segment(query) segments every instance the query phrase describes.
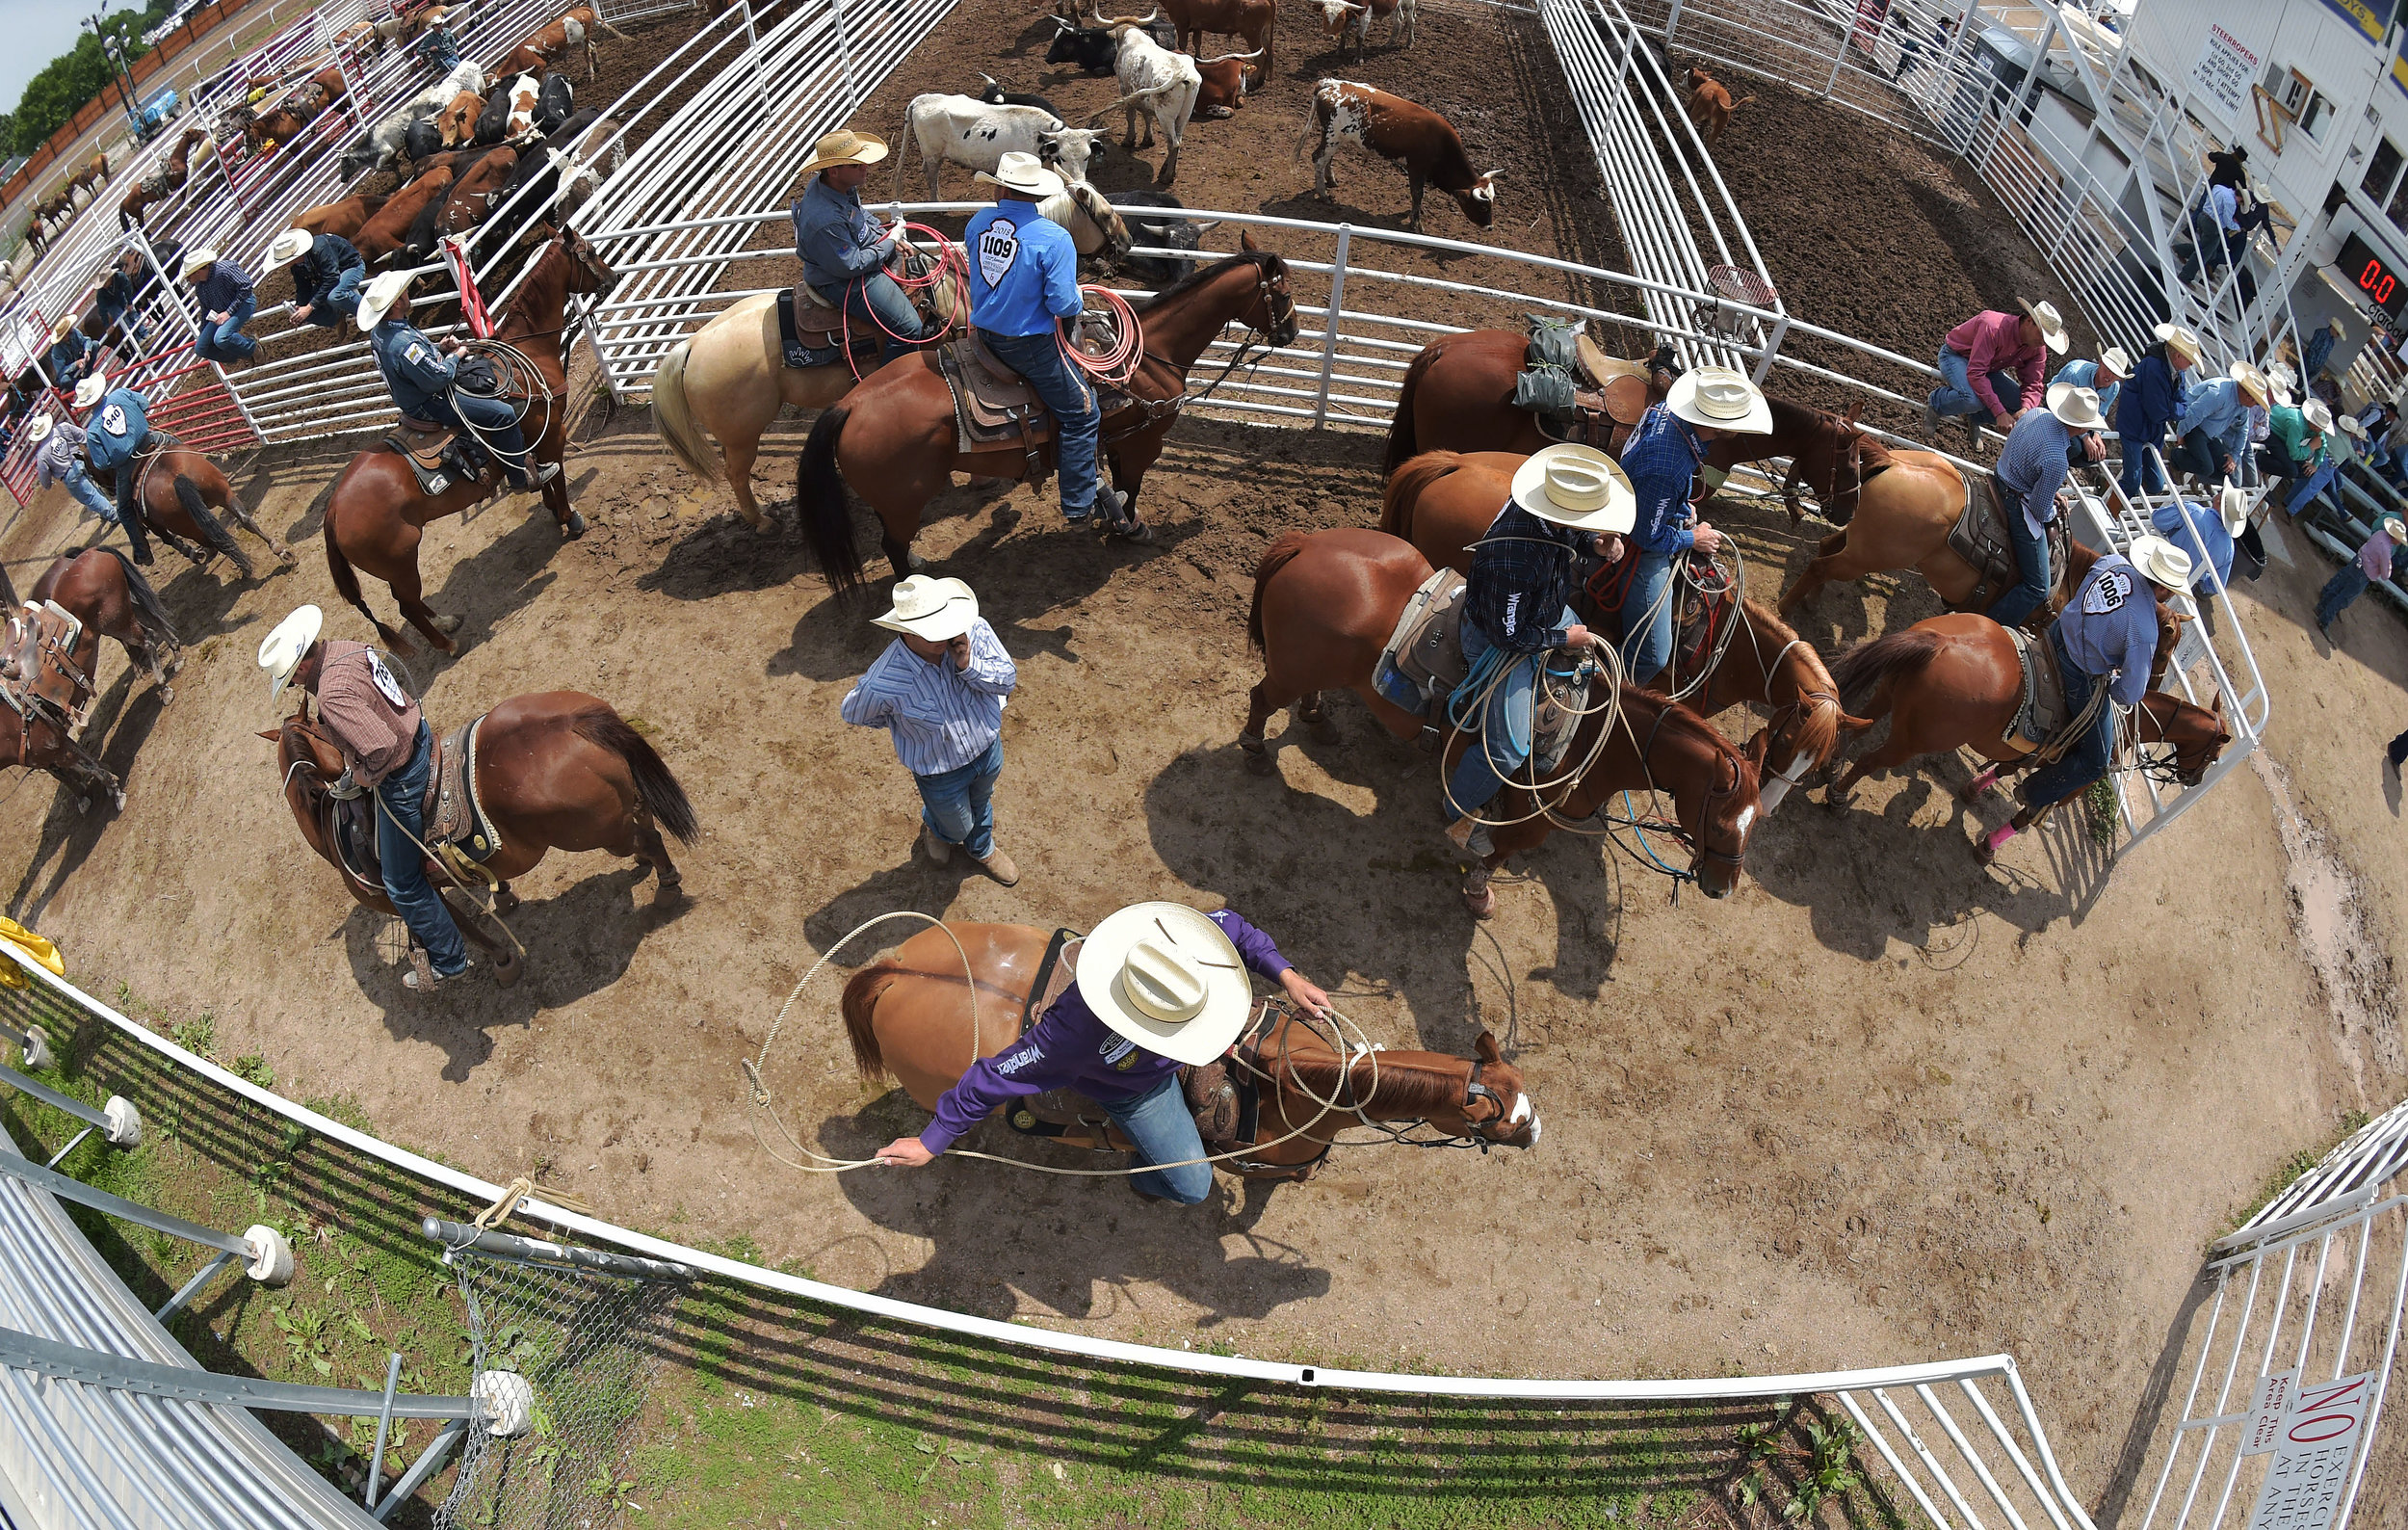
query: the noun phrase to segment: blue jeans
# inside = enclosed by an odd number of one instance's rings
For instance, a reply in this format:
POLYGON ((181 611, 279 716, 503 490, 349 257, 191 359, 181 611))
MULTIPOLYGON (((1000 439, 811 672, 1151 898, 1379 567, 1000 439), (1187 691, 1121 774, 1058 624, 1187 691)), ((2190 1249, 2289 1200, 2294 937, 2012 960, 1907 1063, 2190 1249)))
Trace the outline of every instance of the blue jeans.
POLYGON ((1672 642, 1672 602, 1664 596, 1671 577, 1672 554, 1641 551, 1623 604, 1624 635, 1620 648, 1627 682, 1643 687, 1655 680, 1670 661, 1672 642), (1644 614, 1661 605, 1643 625, 1635 625, 1644 614))
POLYGON ((447 395, 432 400, 427 405, 428 416, 466 430, 473 426, 479 441, 495 456, 513 488, 523 490, 531 486, 527 471, 528 445, 511 405, 497 398, 456 390, 447 395))
POLYGON ((2046 539, 2032 536, 2022 508, 2006 502, 2006 489, 2001 485, 2001 496, 2010 540, 2014 547, 2020 580, 1994 603, 1986 615, 2001 626, 2019 626, 2049 598, 2052 571, 2046 539))
POLYGON ((2329 626, 2342 612, 2369 589, 2369 579, 2361 567, 2353 561, 2343 566, 2323 587, 2316 605, 2316 620, 2319 627, 2329 626))
POLYGON ((2211 211, 2205 208, 2194 209, 2190 219, 2193 241, 2191 251, 2184 257, 2178 270, 2178 279, 2187 283, 2200 275, 2203 260, 2211 274, 2221 269, 2228 253, 2224 234, 2211 211))
POLYGON ((976 759, 952 771, 913 778, 924 803, 923 820, 929 831, 948 844, 964 848, 973 858, 983 861, 994 852, 991 794, 1004 764, 1000 736, 976 759))
MULTIPOLYGON (((1502 682, 1489 695, 1478 720, 1480 737, 1477 746, 1467 749, 1450 778, 1440 810, 1447 823, 1479 810, 1490 802, 1506 781, 1530 757, 1533 745, 1533 694, 1537 670, 1544 654, 1505 655, 1506 669, 1502 682)), ((1479 624, 1467 616, 1460 625, 1460 640, 1466 663, 1477 669, 1483 655, 1497 647, 1479 624)), ((1557 624, 1568 626, 1578 619, 1567 607, 1557 624)))
POLYGON ((881 271, 838 286, 812 286, 825 302, 844 310, 853 321, 869 325, 881 343, 882 358, 891 360, 915 349, 916 342, 929 337, 922 320, 903 288, 892 277, 881 271))
POLYGON ((203 316, 194 349, 204 359, 220 362, 248 360, 256 349, 256 342, 240 331, 256 311, 255 297, 248 294, 238 298, 226 311, 227 317, 222 323, 212 323, 203 316))
POLYGON ((2338 464, 2329 461, 2299 481, 2286 502, 2286 512, 2295 518, 2307 505, 2334 484, 2338 476, 2338 464))
POLYGON ((1055 331, 1049 330, 1034 335, 1014 336, 987 333, 983 336, 993 354, 1021 376, 1056 416, 1060 502, 1067 518, 1083 519, 1092 511, 1098 486, 1097 450, 1102 413, 1091 390, 1061 354, 1055 331))
MULTIPOLYGON (((1974 416, 1980 425, 1996 425, 1997 419, 1972 388, 1968 358, 1944 343, 1939 349, 1936 364, 1943 377, 1942 385, 1931 392, 1929 404, 1934 412, 1944 417, 1974 416)), ((1996 370, 1988 375, 1993 391, 2002 403, 2010 399, 2020 401, 2023 387, 2019 374, 1996 370)))
POLYGON ((429 956, 431 964, 437 976, 456 976, 468 966, 463 940, 451 915, 425 875, 422 851, 402 831, 422 840, 426 832, 421 811, 434 754, 431 728, 422 719, 410 760, 384 778, 375 789, 383 806, 377 816, 377 841, 385 890, 394 907, 429 956))
POLYGON ((345 267, 326 297, 313 303, 306 323, 322 328, 338 328, 355 315, 359 301, 359 290, 365 276, 364 267, 345 267))
POLYGON ((102 301, 95 303, 106 325, 116 325, 131 334, 137 343, 145 346, 149 343, 149 328, 140 313, 123 304, 115 304, 102 301))
POLYGON ((2135 437, 2126 437, 2122 443, 2123 458, 2118 481, 2126 496, 2136 504, 2144 491, 2151 493, 2163 493, 2168 487, 2158 462, 2148 455, 2148 448, 2162 449, 2162 428, 2145 440, 2135 437))
POLYGON ((1211 1165, 1186 1162, 1206 1157, 1206 1150, 1181 1090, 1177 1074, 1173 1072, 1141 1096, 1118 1101, 1098 1101, 1131 1142, 1139 1160, 1147 1164, 1180 1164, 1184 1167, 1137 1173, 1130 1181, 1135 1189, 1192 1206, 1209 1197, 1214 1182, 1211 1165))
POLYGON ((115 525, 118 519, 116 508, 92 480, 81 460, 71 461, 58 478, 86 509, 108 524, 115 525))
MULTIPOLYGON (((2020 794, 2027 806, 2039 807, 2066 799, 2105 776, 2112 756, 2116 709, 2111 699, 2105 703, 2089 731, 2054 763, 2038 770, 2025 782, 2020 794)), ((2055 649, 2069 714, 2078 715, 2088 703, 2093 688, 2106 683, 2106 677, 2090 675, 2074 665, 2056 629, 2052 627, 2049 638, 2055 649)))

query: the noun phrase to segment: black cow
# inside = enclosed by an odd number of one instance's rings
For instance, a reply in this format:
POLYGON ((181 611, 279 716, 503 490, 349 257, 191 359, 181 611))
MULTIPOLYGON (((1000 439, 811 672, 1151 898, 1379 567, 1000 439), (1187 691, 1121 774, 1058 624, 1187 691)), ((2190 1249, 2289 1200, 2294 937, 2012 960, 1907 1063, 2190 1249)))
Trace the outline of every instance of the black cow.
POLYGON ((535 122, 538 131, 547 135, 556 131, 576 113, 571 80, 564 72, 546 75, 542 83, 535 115, 535 122))
POLYGON ((1049 64, 1074 64, 1088 75, 1109 75, 1114 73, 1119 41, 1115 33, 1106 28, 1086 28, 1058 15, 1049 18, 1059 31, 1043 60, 1049 64))
POLYGON ((1038 94, 1006 92, 993 77, 981 73, 980 77, 984 83, 984 88, 976 98, 988 105, 1019 105, 1034 107, 1053 116, 1059 120, 1067 121, 1048 98, 1038 94))
MULTIPOLYGON (((1191 251, 1201 249, 1201 232, 1217 225, 1217 221, 1197 222, 1183 218, 1147 217, 1132 212, 1136 209, 1183 210, 1184 204, 1172 194, 1145 191, 1107 194, 1106 200, 1123 212, 1123 219, 1136 246, 1191 251)), ((1194 258, 1134 254, 1121 262, 1120 271, 1130 277, 1166 285, 1192 273, 1199 263, 1194 258)))

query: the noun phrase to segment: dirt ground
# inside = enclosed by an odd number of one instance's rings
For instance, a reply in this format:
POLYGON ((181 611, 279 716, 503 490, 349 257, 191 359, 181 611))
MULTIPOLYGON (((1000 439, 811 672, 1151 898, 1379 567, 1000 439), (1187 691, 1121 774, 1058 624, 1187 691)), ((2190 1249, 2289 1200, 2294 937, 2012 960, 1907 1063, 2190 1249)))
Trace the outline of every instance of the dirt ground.
MULTIPOLYGON (((507 992, 481 976, 426 1002, 402 988, 387 923, 354 908, 300 839, 278 794, 255 645, 292 605, 321 602, 335 636, 370 637, 323 572, 320 501, 350 445, 286 449, 247 463, 237 482, 301 562, 251 584, 163 567, 193 660, 165 710, 110 650, 92 737, 130 780, 125 813, 83 815, 44 778, 23 778, 0 803, 0 865, 19 868, 6 910, 56 936, 87 988, 214 1016, 222 1053, 261 1052, 291 1095, 350 1094, 389 1135, 493 1176, 536 1172, 619 1221, 694 1242, 743 1235, 828 1281, 993 1316, 1241 1353, 1529 1374, 1638 1376, 1804 1370, 2003 1352, 2016 1355, 2079 1492, 2108 1495, 2133 1407, 2179 1327, 2203 1245, 2252 1203, 2282 1160, 2330 1140, 2343 1111, 2383 1109, 2406 1083, 2393 981, 2408 884, 2395 842, 2401 788, 2380 766, 2408 678, 2408 630, 2370 602, 2345 615, 2330 656, 2302 620, 2329 567, 2301 546, 2241 598, 2275 707, 2263 768, 2238 773, 2168 833, 2111 866, 2071 823, 2019 840, 1986 872, 1968 847, 2004 809, 1959 805, 1960 764, 1868 785, 1844 815, 1799 798, 1756 831, 1744 886, 1725 903, 1681 897, 1630 861, 1560 834, 1504 884, 1493 924, 1462 913, 1426 759, 1343 699, 1338 745, 1287 732, 1266 778, 1234 747, 1254 668, 1242 629, 1253 560, 1276 533, 1375 516, 1377 441, 1190 421, 1147 484, 1157 546, 1098 546, 1028 494, 951 494, 918 544, 937 571, 970 579, 1022 673, 1008 718, 999 833, 1025 872, 1014 889, 912 859, 917 804, 883 737, 842 725, 836 706, 883 637, 832 600, 796 544, 745 530, 720 488, 686 479, 633 411, 587 422, 570 472, 592 534, 570 545, 522 500, 431 528, 423 557, 432 604, 464 620, 457 660, 407 660, 439 725, 530 689, 586 689, 639 720, 694 796, 705 832, 681 857, 690 898, 665 910, 631 867, 594 856, 556 857, 519 883, 529 975, 507 992), (1196 1210, 1142 1206, 1122 1188, 967 1163, 807 1178, 775 1168, 746 1129, 738 1068, 813 957, 864 919, 897 909, 1079 928, 1149 896, 1239 907, 1386 1042, 1464 1051, 1484 1025, 1521 1061, 1547 1127, 1536 1150, 1490 1155, 1350 1149, 1310 1185, 1225 1192, 1196 1210)), ((855 1157, 924 1120, 904 1099, 855 1083, 825 976, 790 1020, 769 1076, 787 1118, 825 1153, 855 1157)), ((1526 126, 1546 123, 1545 55, 1493 16, 1426 11, 1421 46, 1329 72, 1519 92, 1526 126)), ((1306 175, 1273 155, 1320 62, 1291 19, 1272 93, 1198 134, 1189 173, 1262 183, 1244 206, 1295 198, 1306 175)), ((1826 594, 1805 628, 1825 648, 1933 614, 1919 581, 1884 577, 1826 594)), ((0 540, 20 589, 78 530, 54 492, 0 540)), ((1722 504, 1759 580, 1793 575, 1805 554, 1780 515, 1722 504)), ((1587 257, 1598 235, 1574 214, 1489 237, 1587 257)), ((1363 163, 1342 192, 1400 215, 1401 179, 1363 163)), ((790 420, 764 462, 773 499, 800 436, 790 420)), ((1567 143, 1554 174, 1570 208, 1588 160, 1567 143)), ((1543 134, 1483 140, 1541 163, 1543 134)), ((976 1147, 1033 1153, 991 1126, 976 1147)))

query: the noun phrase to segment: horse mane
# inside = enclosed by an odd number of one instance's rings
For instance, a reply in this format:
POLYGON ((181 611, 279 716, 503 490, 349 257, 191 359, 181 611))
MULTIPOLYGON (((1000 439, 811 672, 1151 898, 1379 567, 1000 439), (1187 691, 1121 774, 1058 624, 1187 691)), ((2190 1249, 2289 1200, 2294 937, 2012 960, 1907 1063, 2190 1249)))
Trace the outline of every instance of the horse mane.
POLYGON ((1131 305, 1135 312, 1144 315, 1217 278, 1220 275, 1241 263, 1252 264, 1260 274, 1274 274, 1271 262, 1285 263, 1274 251, 1254 250, 1240 251, 1191 273, 1158 292, 1153 297, 1134 302, 1131 305))
MULTIPOLYGON (((1800 701, 1796 739, 1799 750, 1819 761, 1828 759, 1839 739, 1839 722, 1842 710, 1837 700, 1838 687, 1834 679, 1832 705, 1800 701)), ((1774 612, 1750 599, 1742 599, 1745 615, 1750 623, 1762 629, 1763 637, 1778 644, 1785 654, 1793 644, 1829 677, 1829 672, 1812 644, 1797 642, 1799 635, 1774 612)), ((1766 675, 1768 693, 1772 675, 1766 675)), ((1776 667, 1785 660, 1775 659, 1776 667)))
POLYGON ((1289 1076, 1296 1080, 1304 1094, 1368 1109, 1376 1108, 1424 1116, 1461 1109, 1463 1082, 1450 1071, 1440 1071, 1427 1064, 1403 1062, 1396 1053, 1361 1054, 1348 1062, 1318 1056, 1290 1056, 1279 1063, 1289 1076), (1368 1097, 1359 1097, 1354 1091, 1363 1081, 1374 1077, 1373 1056, 1376 1055, 1376 1081, 1368 1097))
MULTIPOLYGON (((1648 725, 1660 737, 1667 733, 1686 737, 1707 745, 1711 752, 1738 758, 1741 752, 1714 727, 1689 708, 1665 697, 1625 682, 1623 703, 1627 710, 1635 699, 1658 707, 1663 717, 1661 725, 1651 721, 1648 725)), ((1638 745, 1643 751, 1646 742, 1642 736, 1638 745)))

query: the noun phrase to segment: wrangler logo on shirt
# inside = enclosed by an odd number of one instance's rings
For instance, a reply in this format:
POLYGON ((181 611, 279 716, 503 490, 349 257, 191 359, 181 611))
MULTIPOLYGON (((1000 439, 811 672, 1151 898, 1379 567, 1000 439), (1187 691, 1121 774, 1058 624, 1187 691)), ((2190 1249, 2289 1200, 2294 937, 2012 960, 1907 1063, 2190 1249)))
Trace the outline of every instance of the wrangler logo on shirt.
POLYGON ((1015 261, 1019 246, 1016 224, 999 217, 982 232, 978 242, 977 256, 982 277, 990 289, 999 285, 1015 261))

